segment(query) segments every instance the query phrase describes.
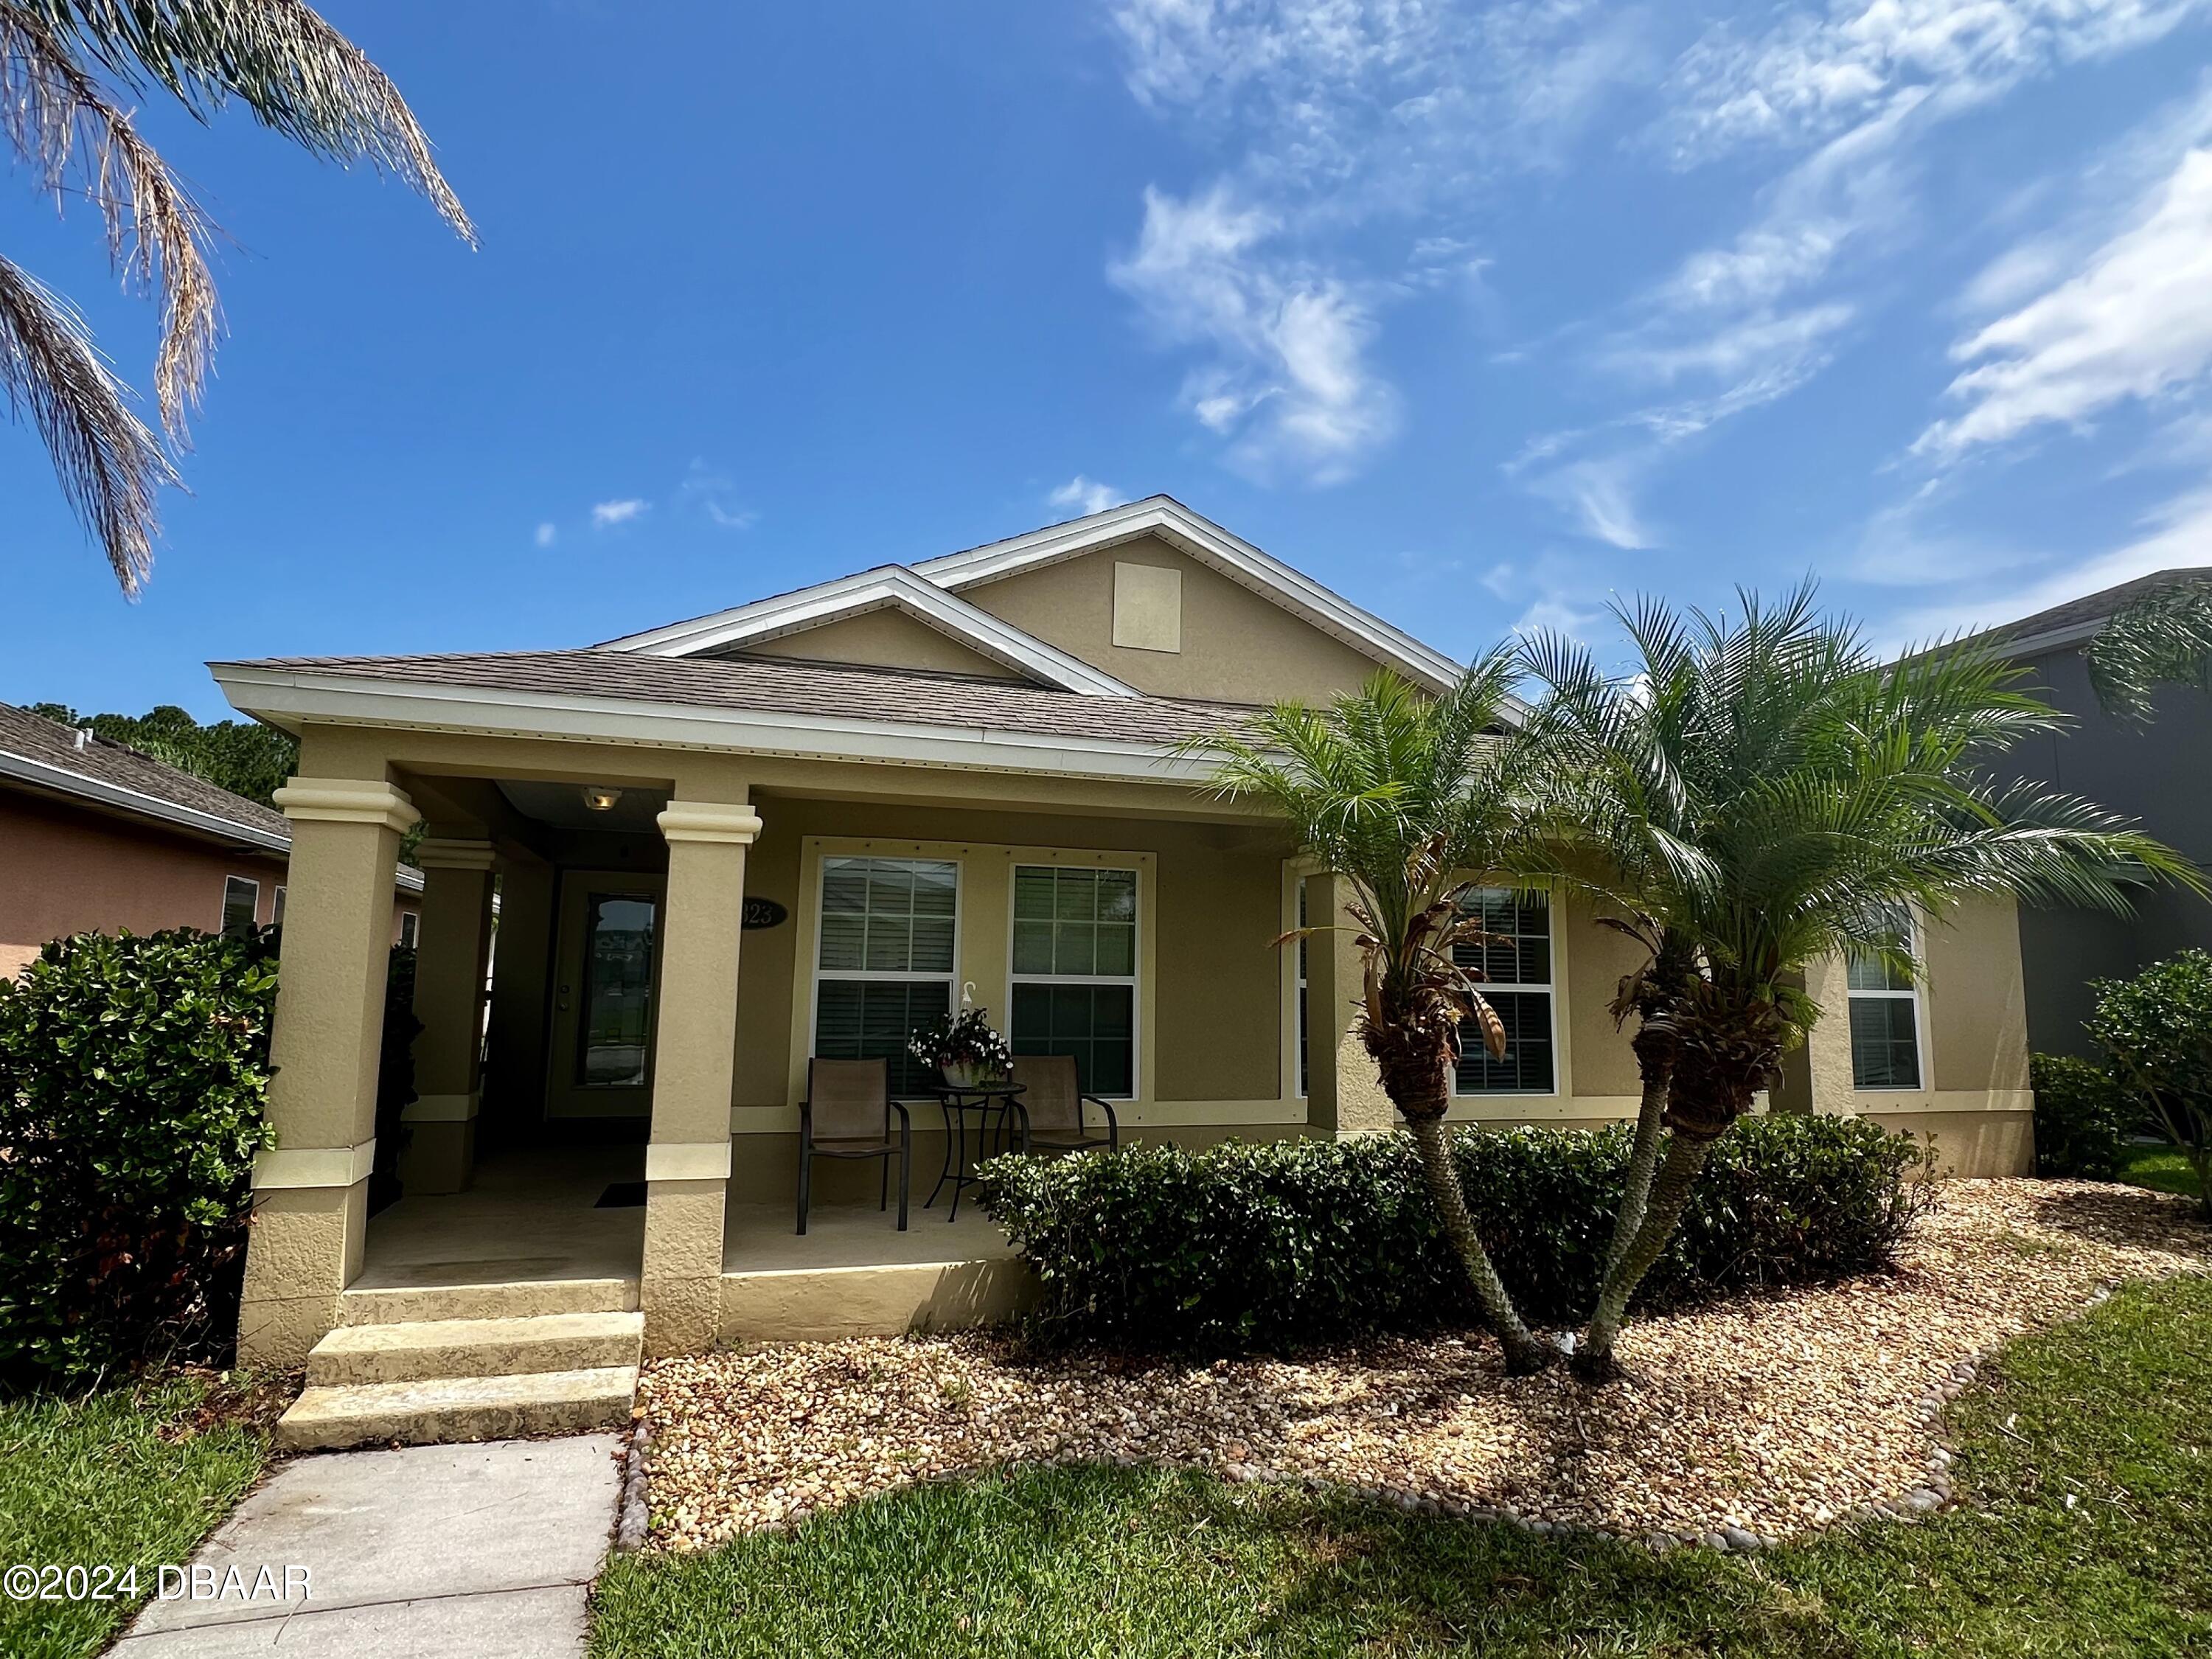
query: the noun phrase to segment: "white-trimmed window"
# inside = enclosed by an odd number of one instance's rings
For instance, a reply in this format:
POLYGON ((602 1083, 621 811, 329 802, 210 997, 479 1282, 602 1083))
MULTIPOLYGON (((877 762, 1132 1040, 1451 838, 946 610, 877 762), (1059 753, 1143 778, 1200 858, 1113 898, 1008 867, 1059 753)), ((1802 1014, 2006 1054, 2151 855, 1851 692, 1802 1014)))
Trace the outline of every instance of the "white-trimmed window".
POLYGON ((1454 946, 1455 960, 1480 971, 1479 989, 1502 1019, 1508 1040, 1505 1058, 1492 1060, 1474 1026, 1465 1027, 1454 1092, 1458 1095, 1549 1094, 1556 1091, 1554 999, 1551 902, 1542 889, 1476 888, 1466 894, 1462 909, 1479 921, 1486 937, 1454 946))
POLYGON ((417 912, 402 912, 399 921, 399 944, 402 948, 411 950, 417 948, 419 935, 419 915, 417 912))
POLYGON ((281 927, 284 919, 287 897, 287 885, 279 884, 274 890, 272 906, 271 925, 281 927))
POLYGON ((834 855, 823 859, 816 965, 813 1054, 823 1059, 887 1059, 894 1093, 921 1092, 934 1082, 926 1068, 907 1052, 906 1042, 916 1026, 950 1012, 954 998, 959 866, 950 860, 834 855))
MULTIPOLYGON (((1297 1095, 1302 1098, 1310 1095, 1310 1011, 1308 940, 1303 934, 1296 943, 1296 1027, 1297 1095)), ((1297 927, 1303 929, 1307 926, 1308 902, 1305 878, 1294 878, 1297 892, 1295 914, 1297 927)))
MULTIPOLYGON (((1862 1090, 1919 1090, 1923 1085, 1920 994, 1911 976, 1879 956, 1854 954, 1847 966, 1847 995, 1854 1087, 1862 1090)), ((1887 908, 1882 917, 1906 952, 1917 959, 1918 943, 1910 909, 1901 904, 1887 908)))
POLYGON ((251 933, 257 925, 259 883, 248 878, 233 876, 226 878, 223 898, 222 931, 227 934, 251 933))
POLYGON ((1013 872, 1012 983, 1008 1039, 1015 1054, 1073 1054, 1082 1091, 1111 1098, 1133 1098, 1137 1075, 1138 871, 1131 868, 1016 865, 1013 872))

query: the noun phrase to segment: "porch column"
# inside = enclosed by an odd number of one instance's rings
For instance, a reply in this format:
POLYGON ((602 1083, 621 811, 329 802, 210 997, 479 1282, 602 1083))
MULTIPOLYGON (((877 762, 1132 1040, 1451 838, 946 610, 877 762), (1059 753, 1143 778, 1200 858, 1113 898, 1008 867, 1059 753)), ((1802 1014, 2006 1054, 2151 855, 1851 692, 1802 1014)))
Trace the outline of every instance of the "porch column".
POLYGON ((1352 892, 1347 881, 1326 871, 1306 878, 1305 911, 1310 926, 1339 929, 1311 935, 1307 941, 1309 1128, 1336 1139, 1391 1129, 1397 1124, 1395 1109, 1382 1091, 1376 1065, 1351 1027, 1364 1000, 1364 977, 1360 956, 1344 908, 1352 892))
POLYGON ((480 1103, 483 984, 492 925, 494 848, 487 841, 425 837, 416 855, 424 874, 413 1008, 422 1027, 413 1045, 416 1099, 402 1112, 408 1138, 399 1164, 403 1189, 414 1195, 457 1193, 470 1185, 480 1103))
POLYGON ((647 1202, 641 1291, 649 1355, 702 1351, 713 1344, 719 1322, 725 1201, 731 1163, 730 1120, 746 849, 761 831, 761 819, 744 803, 673 799, 656 819, 670 848, 647 1162, 647 1202))
POLYGON ((294 827, 273 1035, 269 1108, 278 1145, 256 1159, 254 1200, 240 1327, 240 1362, 255 1365, 296 1364, 336 1322, 339 1294, 361 1267, 374 1132, 376 1093, 398 850, 401 836, 419 817, 409 797, 385 781, 295 777, 273 797, 294 827))

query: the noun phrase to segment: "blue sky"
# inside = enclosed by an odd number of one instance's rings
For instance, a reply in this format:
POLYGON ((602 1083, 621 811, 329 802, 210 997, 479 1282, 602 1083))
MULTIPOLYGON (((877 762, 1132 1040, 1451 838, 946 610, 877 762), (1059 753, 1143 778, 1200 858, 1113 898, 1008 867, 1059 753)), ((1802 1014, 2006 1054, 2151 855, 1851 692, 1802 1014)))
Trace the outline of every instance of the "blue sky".
MULTIPOLYGON (((818 7, 335 0, 325 8, 402 86, 483 234, 473 253, 396 184, 315 163, 234 112, 204 130, 149 98, 141 124, 188 176, 230 239, 217 265, 230 330, 145 598, 126 603, 66 512, 29 431, 0 428, 0 552, 9 613, 0 699, 222 713, 204 659, 268 654, 580 645, 878 562, 920 559, 1164 490, 1462 658, 1517 626, 1559 625, 1602 638, 1607 595, 1649 592, 1703 604, 1807 574, 1887 643, 2021 612, 2162 566, 2212 560, 2212 0, 1845 0, 1831 6, 1182 0, 818 7)), ((143 387, 151 359, 151 308, 118 293, 88 217, 57 218, 17 178, 9 254, 78 301, 121 371, 143 387)))

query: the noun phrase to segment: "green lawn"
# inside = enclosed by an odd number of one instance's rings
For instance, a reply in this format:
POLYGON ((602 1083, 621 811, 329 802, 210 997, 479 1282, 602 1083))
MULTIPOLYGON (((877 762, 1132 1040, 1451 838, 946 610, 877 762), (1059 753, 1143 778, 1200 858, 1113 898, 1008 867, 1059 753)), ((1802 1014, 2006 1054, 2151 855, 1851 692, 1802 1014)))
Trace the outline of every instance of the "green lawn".
POLYGON ((2201 1196, 2201 1187, 2182 1152, 2170 1146, 2131 1146, 2124 1150, 2118 1180, 2130 1184, 2172 1193, 2201 1196))
POLYGON ((1029 1472, 912 1490, 700 1557, 623 1557, 595 1591, 594 1659, 736 1655, 952 1656, 1491 1655, 1805 1657, 2212 1654, 2212 1281, 2187 1280, 2124 1292, 2087 1318, 2013 1349, 1993 1378, 1960 1402, 1961 1509, 1916 1526, 1885 1524, 1750 1559, 1685 1552, 1662 1560, 1630 1547, 1537 1539, 1503 1527, 1413 1517, 1370 1504, 1152 1471, 1099 1468, 1029 1472))
MULTIPOLYGON (((0 1568, 21 1564, 138 1565, 142 1596, 153 1589, 152 1568, 184 1560, 257 1479, 266 1456, 266 1434, 199 1376, 174 1378, 65 1401, 46 1397, 0 1401, 0 1568)), ((132 1601, 82 1602, 0 1600, 0 1652, 13 1659, 70 1659, 96 1654, 135 1608, 132 1601)))

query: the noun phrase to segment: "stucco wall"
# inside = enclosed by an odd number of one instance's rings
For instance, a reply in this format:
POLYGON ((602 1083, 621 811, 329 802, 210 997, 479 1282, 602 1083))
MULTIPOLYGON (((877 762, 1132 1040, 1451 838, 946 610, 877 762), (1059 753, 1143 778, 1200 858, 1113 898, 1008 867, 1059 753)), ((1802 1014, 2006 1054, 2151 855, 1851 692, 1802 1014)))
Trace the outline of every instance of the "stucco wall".
POLYGON ((1376 664, 1272 602, 1239 586, 1153 538, 1143 538, 1116 547, 1081 556, 968 589, 960 597, 1147 693, 1257 703, 1292 697, 1321 702, 1337 690, 1353 688, 1376 671, 1376 664), (1182 650, 1173 653, 1130 648, 1113 644, 1114 567, 1117 562, 1173 568, 1182 574, 1182 650))
POLYGON ((746 647, 740 654, 1018 678, 1019 675, 898 610, 885 608, 746 647))

